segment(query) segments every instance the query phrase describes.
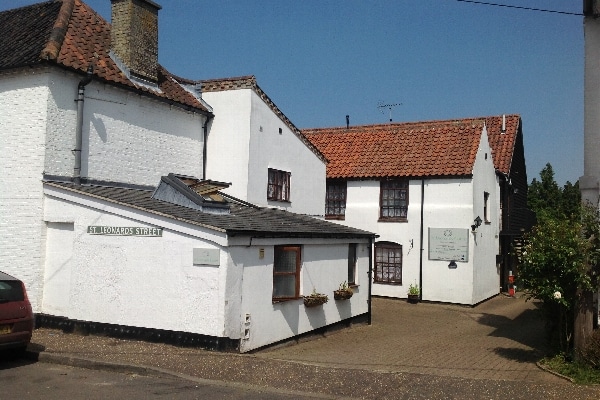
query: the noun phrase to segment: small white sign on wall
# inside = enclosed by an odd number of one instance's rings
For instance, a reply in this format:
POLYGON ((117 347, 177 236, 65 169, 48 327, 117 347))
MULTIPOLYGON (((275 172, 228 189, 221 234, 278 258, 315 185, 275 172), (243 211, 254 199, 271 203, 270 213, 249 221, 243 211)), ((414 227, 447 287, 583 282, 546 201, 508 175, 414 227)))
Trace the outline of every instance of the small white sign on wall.
POLYGON ((220 266, 220 249, 213 249, 193 248, 193 265, 205 265, 220 266))
POLYGON ((458 261, 467 262, 468 258, 469 229, 445 228, 429 228, 429 259, 432 260, 458 261))

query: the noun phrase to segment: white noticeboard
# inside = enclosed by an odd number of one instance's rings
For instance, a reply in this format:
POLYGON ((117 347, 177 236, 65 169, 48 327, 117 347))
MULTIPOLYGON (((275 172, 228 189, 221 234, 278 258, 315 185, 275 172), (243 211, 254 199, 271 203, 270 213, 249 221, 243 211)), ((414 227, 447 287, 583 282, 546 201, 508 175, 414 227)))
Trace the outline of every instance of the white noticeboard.
POLYGON ((468 260, 469 229, 447 228, 429 228, 429 260, 435 260, 456 261, 467 262, 468 260))
POLYGON ((220 249, 213 249, 193 248, 193 265, 203 265, 220 266, 220 249))

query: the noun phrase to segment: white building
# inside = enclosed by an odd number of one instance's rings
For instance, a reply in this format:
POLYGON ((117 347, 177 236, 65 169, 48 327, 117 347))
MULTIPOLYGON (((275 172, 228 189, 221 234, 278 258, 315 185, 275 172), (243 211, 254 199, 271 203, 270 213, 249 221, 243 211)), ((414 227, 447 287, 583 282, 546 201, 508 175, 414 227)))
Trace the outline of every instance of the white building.
POLYGON ((256 207, 219 195, 222 184, 169 174, 162 179, 157 189, 86 185, 58 182, 45 182, 44 220, 46 224, 47 250, 44 272, 44 288, 41 308, 51 326, 65 318, 67 324, 85 326, 86 330, 109 332, 116 327, 145 333, 147 327, 166 336, 182 335, 184 341, 222 349, 237 349, 244 352, 359 316, 363 319, 368 316, 370 252, 373 234, 284 211, 256 207), (352 299, 334 301, 334 291, 347 279, 350 267, 357 280, 352 299), (311 308, 304 307, 302 296, 310 295, 313 291, 329 295, 330 300, 322 306, 311 308))
POLYGON ((584 10, 585 59, 584 74, 584 174, 579 180, 583 200, 600 207, 600 159, 598 155, 600 151, 600 17, 600 2, 596 0, 583 0, 584 10))
POLYGON ((377 233, 379 237, 375 243, 373 295, 405 298, 411 284, 420 286, 423 300, 473 305, 499 293, 502 283, 502 255, 500 235, 516 228, 516 222, 510 223, 509 215, 514 206, 505 203, 504 215, 500 206, 502 196, 526 198, 526 181, 521 140, 520 157, 514 150, 519 142, 520 119, 517 115, 497 118, 484 118, 315 129, 302 131, 330 162, 327 167, 326 219, 377 233), (523 193, 505 193, 504 183, 512 185, 511 174, 519 187, 525 186, 523 193), (494 125, 493 139, 488 137, 488 125, 494 125), (500 160, 496 168, 494 158, 500 160))
MULTIPOLYGON (((0 258, 5 269, 9 269, 26 282, 35 312, 41 312, 42 275, 45 253, 44 238, 42 179, 65 175, 83 183, 89 180, 122 182, 143 185, 153 184, 170 171, 202 177, 203 127, 211 114, 199 98, 172 83, 169 73, 158 65, 156 57, 143 61, 153 66, 154 76, 126 67, 119 60, 132 57, 112 47, 109 25, 85 4, 67 0, 63 2, 48 2, 1 13, 2 47, 0 58, 0 126, 3 136, 0 169, 3 189, 0 195, 1 213, 0 258), (87 16, 100 31, 96 37, 89 37, 87 16), (53 33, 44 36, 22 31, 28 27, 53 33), (92 72, 88 79, 87 69, 91 67, 92 72)), ((115 24, 113 30, 127 36, 129 24, 115 24)), ((154 52, 146 49, 143 57, 154 52)))
MULTIPOLYGON (((149 0, 113 1, 112 26, 80 0, 58 0, 0 12, 0 127, 3 133, 3 155, 0 159, 2 190, 0 202, 0 268, 24 281, 40 325, 60 323, 64 326, 84 325, 89 330, 106 329, 139 333, 146 330, 188 335, 212 347, 232 347, 245 351, 343 321, 369 317, 369 244, 374 235, 281 210, 262 209, 230 197, 224 200, 217 190, 227 190, 229 184, 206 180, 205 160, 231 157, 230 153, 216 154, 206 148, 211 118, 217 117, 196 88, 181 82, 157 63, 157 17, 160 6, 149 0), (316 290, 330 295, 351 273, 357 277, 354 296, 347 302, 332 301, 316 309, 305 309, 301 298, 316 290), (277 269, 294 255, 293 272, 277 269)), ((300 189, 312 189, 313 182, 304 183, 303 173, 277 154, 269 161, 269 153, 260 153, 247 165, 223 166, 233 179, 223 175, 222 181, 242 184, 245 199, 259 198, 250 185, 261 184, 262 204, 276 205, 308 214, 323 215, 300 189), (267 203, 267 192, 282 193, 283 183, 267 186, 268 169, 289 172, 288 198, 267 203), (236 175, 238 168, 260 168, 258 182, 248 182, 236 175)), ((276 132, 281 143, 264 145, 272 153, 286 149, 293 161, 311 163, 308 172, 323 175, 314 179, 324 181, 324 160, 289 123, 276 132)), ((245 117, 247 126, 279 129, 279 121, 288 121, 255 99, 252 106, 258 113, 233 118, 239 123, 245 117)), ((222 108, 225 116, 235 115, 222 108)))
POLYGON ((213 179, 236 182, 225 192, 252 203, 279 208, 294 212, 323 217, 325 208, 322 199, 325 195, 326 161, 322 154, 311 144, 261 89, 253 76, 208 80, 193 83, 201 86, 203 99, 212 106, 215 117, 211 122, 207 143, 208 155, 206 173, 213 179))
MULTIPOLYGON (((581 190, 582 200, 600 208, 600 159, 598 155, 600 151, 600 0, 583 0, 584 16, 585 55, 584 76, 584 175, 579 178, 579 186, 581 190)), ((594 296, 596 320, 596 326, 600 324, 600 286, 594 296)))

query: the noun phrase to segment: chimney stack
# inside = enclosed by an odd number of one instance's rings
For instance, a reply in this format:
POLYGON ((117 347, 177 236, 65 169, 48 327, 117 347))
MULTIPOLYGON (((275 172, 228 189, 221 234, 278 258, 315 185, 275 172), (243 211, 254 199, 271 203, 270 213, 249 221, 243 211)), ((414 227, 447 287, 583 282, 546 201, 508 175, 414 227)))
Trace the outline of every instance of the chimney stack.
POLYGON ((133 76, 153 82, 158 82, 158 12, 162 7, 151 0, 111 0, 111 17, 112 21, 111 34, 111 48, 113 52, 125 65, 133 76))

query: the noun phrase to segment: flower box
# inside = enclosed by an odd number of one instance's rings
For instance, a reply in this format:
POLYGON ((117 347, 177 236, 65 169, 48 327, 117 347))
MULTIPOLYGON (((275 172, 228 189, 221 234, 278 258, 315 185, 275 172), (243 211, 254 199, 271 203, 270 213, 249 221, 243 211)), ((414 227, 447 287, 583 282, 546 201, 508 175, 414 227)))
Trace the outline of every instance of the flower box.
POLYGON ((343 289, 339 289, 334 291, 334 299, 337 300, 345 300, 350 299, 353 295, 354 291, 350 288, 347 288, 343 289))
POLYGON ((311 295, 303 297, 303 300, 305 307, 315 307, 324 304, 328 302, 328 296, 324 294, 318 293, 312 293, 311 295))

